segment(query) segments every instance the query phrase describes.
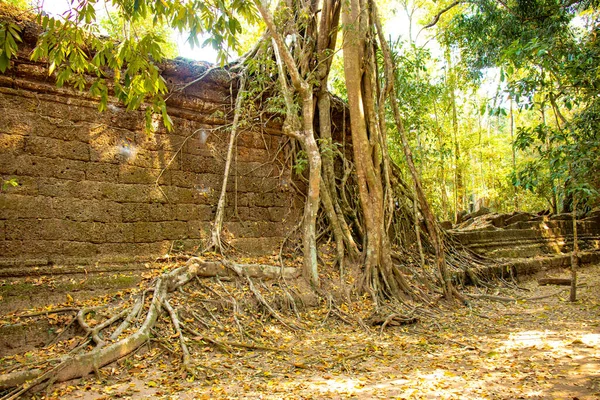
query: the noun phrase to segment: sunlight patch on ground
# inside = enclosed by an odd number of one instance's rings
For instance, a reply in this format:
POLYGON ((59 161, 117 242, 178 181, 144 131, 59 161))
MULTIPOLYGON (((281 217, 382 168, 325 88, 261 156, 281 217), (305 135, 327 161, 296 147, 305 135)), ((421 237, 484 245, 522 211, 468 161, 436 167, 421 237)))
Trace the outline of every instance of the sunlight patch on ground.
POLYGON ((600 345, 600 334, 586 333, 576 331, 566 332, 568 336, 565 338, 563 333, 551 331, 542 331, 530 330, 511 333, 508 340, 504 341, 499 350, 505 352, 532 348, 534 349, 551 351, 555 352, 559 351, 564 354, 569 354, 573 353, 572 347, 576 345, 581 345, 589 347, 594 347, 600 345))
POLYGON ((343 393, 351 393, 355 392, 360 385, 360 381, 357 379, 350 378, 346 379, 333 379, 327 380, 323 383, 327 386, 325 387, 316 385, 315 388, 321 391, 331 391, 343 393))
POLYGON ((581 341, 585 344, 589 346, 599 346, 600 344, 600 334, 592 334, 586 333, 581 336, 581 341))
POLYGON ((461 393, 478 394, 486 384, 486 380, 474 379, 467 373, 439 368, 432 371, 424 371, 416 370, 409 374, 400 376, 388 375, 386 380, 372 381, 365 377, 357 378, 342 376, 336 378, 312 381, 308 386, 310 390, 326 395, 346 395, 361 398, 388 398, 392 396, 396 398, 430 398, 434 399, 449 398, 454 398, 461 393))
POLYGON ((521 332, 511 333, 508 340, 504 342, 502 349, 507 351, 527 348, 548 349, 565 347, 562 340, 553 339, 551 338, 556 337, 556 333, 551 331, 519 331, 521 332))

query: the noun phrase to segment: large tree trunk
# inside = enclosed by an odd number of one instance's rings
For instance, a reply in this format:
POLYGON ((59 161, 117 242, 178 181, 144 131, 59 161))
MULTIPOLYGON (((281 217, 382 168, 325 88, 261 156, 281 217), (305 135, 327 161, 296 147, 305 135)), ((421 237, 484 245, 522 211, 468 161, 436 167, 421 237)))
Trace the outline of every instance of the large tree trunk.
POLYGON ((385 228, 385 203, 381 172, 382 152, 378 119, 375 107, 376 94, 375 85, 375 73, 372 62, 374 56, 372 46, 368 40, 370 21, 368 9, 365 3, 358 0, 351 0, 342 4, 342 17, 345 33, 343 46, 345 78, 348 96, 354 159, 357 176, 359 196, 364 220, 366 241, 363 251, 367 287, 374 296, 378 293, 386 293, 390 296, 397 297, 411 292, 400 274, 396 273, 392 264, 390 243, 385 228))
MULTIPOLYGON (((509 103, 510 111, 509 113, 510 117, 510 134, 512 146, 511 145, 512 153, 512 173, 516 175, 516 149, 514 143, 514 130, 515 124, 514 117, 513 104, 512 95, 508 98, 510 99, 509 103)), ((513 195, 514 196, 513 201, 514 210, 515 212, 519 210, 519 200, 517 187, 513 185, 512 188, 514 192, 513 195)))
POLYGON ((342 14, 342 19, 345 30, 345 39, 343 44, 344 58, 344 68, 349 107, 354 159, 358 183, 358 187, 365 227, 366 245, 364 250, 366 273, 370 275, 372 268, 376 266, 381 239, 376 227, 376 214, 378 206, 383 206, 378 202, 377 193, 371 193, 368 178, 369 172, 374 175, 371 157, 372 148, 367 135, 367 129, 361 84, 363 75, 362 68, 364 54, 366 31, 365 17, 360 15, 366 11, 360 8, 360 1, 354 0, 343 5, 342 14))
POLYGON ((573 228, 573 247, 571 255, 571 263, 570 267, 571 275, 570 298, 570 302, 575 302, 577 297, 576 293, 577 289, 577 270, 579 267, 579 246, 578 241, 577 218, 577 199, 576 194, 573 194, 572 226, 573 228))
POLYGON ((317 143, 314 136, 313 121, 314 109, 312 91, 307 91, 303 96, 303 113, 304 136, 302 141, 308 158, 309 168, 309 176, 307 197, 304 210, 304 217, 305 219, 303 231, 304 261, 304 274, 314 286, 319 286, 319 281, 317 258, 316 227, 317 214, 319 208, 320 196, 321 170, 321 157, 317 143))
POLYGON ((466 208, 465 199, 465 189, 464 187, 460 144, 458 136, 459 132, 455 88, 456 90, 456 73, 452 65, 450 50, 446 49, 446 57, 448 68, 447 79, 450 89, 450 97, 452 112, 452 136, 454 151, 454 221, 458 224, 458 216, 460 212, 466 208))
MULTIPOLYGON (((319 280, 317 259, 316 222, 320 199, 321 167, 321 157, 314 133, 314 118, 315 108, 312 83, 303 78, 301 71, 307 70, 309 64, 306 58, 314 53, 312 45, 302 50, 307 52, 300 55, 297 62, 285 43, 281 32, 275 24, 273 17, 267 7, 259 0, 254 0, 271 36, 279 70, 279 77, 287 110, 286 121, 284 125, 284 133, 299 140, 307 154, 309 169, 307 197, 304 210, 303 235, 304 269, 304 276, 315 286, 319 286, 319 280), (293 103, 293 91, 298 94, 302 103, 301 116, 299 116, 293 103), (292 83, 292 88, 287 83, 288 73, 292 83)), ((315 5, 306 3, 312 9, 315 5)))
POLYGON ((348 254, 353 260, 359 252, 342 213, 338 213, 339 208, 337 190, 335 179, 334 162, 336 154, 332 136, 331 105, 331 97, 327 85, 332 59, 335 49, 340 12, 340 0, 328 0, 322 2, 321 16, 317 39, 317 50, 316 54, 318 65, 316 73, 320 83, 317 93, 317 103, 322 160, 322 171, 321 200, 331 227, 336 246, 339 268, 343 273, 345 255, 348 254))
POLYGON ((436 254, 436 263, 442 279, 442 285, 445 297, 449 299, 453 298, 455 295, 460 298, 460 296, 452 284, 450 278, 446 265, 444 245, 443 241, 439 232, 438 227, 422 187, 420 177, 414 163, 411 150, 395 95, 393 68, 390 48, 383 34, 382 26, 379 19, 375 5, 373 5, 374 9, 375 22, 379 35, 379 39, 384 59, 385 75, 391 89, 390 94, 390 102, 396 124, 402 143, 402 149, 414 183, 417 197, 421 206, 421 211, 436 254))

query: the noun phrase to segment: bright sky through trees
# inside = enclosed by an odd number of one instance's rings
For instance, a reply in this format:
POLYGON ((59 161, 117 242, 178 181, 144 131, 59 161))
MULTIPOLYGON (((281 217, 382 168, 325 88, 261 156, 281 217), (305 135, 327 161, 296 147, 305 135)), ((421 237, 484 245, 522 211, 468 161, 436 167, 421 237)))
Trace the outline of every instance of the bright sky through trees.
MULTIPOLYGON (((213 49, 209 47, 192 48, 187 41, 185 34, 174 33, 173 37, 178 49, 178 55, 190 59, 212 62, 212 63, 216 62, 217 56, 217 52, 213 49)), ((53 15, 60 15, 69 9, 70 5, 70 0, 37 0, 37 4, 41 6, 46 13, 53 15)), ((96 10, 101 20, 107 13, 104 1, 99 1, 96 10)))
MULTIPOLYGON (((173 36, 178 49, 178 55, 188 59, 205 61, 215 63, 217 58, 217 52, 210 47, 192 48, 187 41, 187 34, 180 34, 176 32, 173 36)), ((400 37, 407 40, 409 32, 409 26, 408 19, 403 9, 398 5, 392 14, 384 17, 389 18, 386 22, 386 30, 392 39, 400 37)), ((70 0, 37 0, 33 2, 41 7, 46 13, 53 15, 60 15, 69 9, 70 5, 70 0)), ((99 16, 103 16, 107 14, 104 1, 99 1, 96 10, 99 16)), ((425 36, 422 32, 417 39, 417 45, 423 45, 426 41, 425 36)), ((420 28, 415 20, 413 23, 417 27, 413 26, 413 36, 415 36, 420 28)))

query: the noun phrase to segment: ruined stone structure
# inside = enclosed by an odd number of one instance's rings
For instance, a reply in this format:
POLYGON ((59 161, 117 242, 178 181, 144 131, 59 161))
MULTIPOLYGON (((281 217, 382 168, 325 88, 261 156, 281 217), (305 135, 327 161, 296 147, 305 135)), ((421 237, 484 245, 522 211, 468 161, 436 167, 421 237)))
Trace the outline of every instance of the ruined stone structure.
MULTIPOLYGON (((570 253, 573 247, 573 226, 570 214, 562 214, 551 216, 540 216, 528 213, 519 212, 511 214, 487 214, 476 216, 459 225, 451 232, 455 238, 475 252, 490 258, 500 260, 506 266, 510 266, 513 272, 524 275, 554 268, 568 267, 570 263, 570 253)), ((600 210, 596 210, 578 221, 578 241, 581 252, 581 260, 582 264, 600 262, 600 210)), ((505 268, 499 271, 502 275, 507 272, 505 268)))
MULTIPOLYGON (((99 269, 102 263, 124 263, 148 260, 174 250, 196 248, 208 236, 222 183, 233 101, 229 74, 217 70, 168 99, 168 109, 174 123, 173 132, 166 132, 160 120, 156 121, 156 134, 150 135, 144 131, 144 112, 128 112, 113 99, 106 112, 98 113, 98 101, 82 93, 58 88, 43 66, 27 62, 27 48, 24 54, 5 75, 0 75, 0 176, 5 180, 13 177, 19 183, 17 187, 5 187, 0 194, 0 276, 32 274, 32 267, 59 265, 87 265, 86 269, 99 269)), ((235 248, 254 253, 269 252, 276 248, 301 214, 298 197, 290 188, 290 170, 285 165, 280 147, 285 141, 277 123, 270 122, 239 133, 228 191, 225 237, 235 248)), ((208 65, 176 60, 165 65, 163 76, 174 90, 202 75, 208 65)))
MULTIPOLYGON (((98 113, 98 100, 86 94, 57 86, 44 65, 30 62, 28 55, 37 38, 37 27, 32 23, 25 23, 21 53, 8 72, 0 76, 0 180, 15 179, 19 186, 8 186, 0 191, 0 277, 25 276, 38 273, 93 272, 153 259, 166 253, 202 247, 209 235, 221 186, 235 94, 230 75, 222 70, 209 70, 207 64, 175 60, 162 65, 163 76, 172 90, 167 102, 174 129, 167 133, 159 118, 155 122, 155 134, 145 132, 144 111, 127 111, 113 98, 106 112, 98 113)), ((225 239, 240 250, 256 254, 271 253, 298 222, 302 212, 302 199, 292 187, 291 170, 285 158, 287 141, 276 118, 267 117, 244 129, 238 135, 228 191, 228 204, 224 229, 225 239)), ((486 217, 483 226, 472 225, 453 233, 457 239, 478 253, 497 258, 526 258, 550 253, 557 255, 569 252, 571 221, 520 214, 486 217)), ((584 249, 598 249, 600 245, 600 218, 599 214, 581 224, 580 235, 584 249)), ((350 124, 335 124, 334 140, 348 144, 349 138, 342 139, 341 128, 350 124)), ((337 104, 333 119, 342 122, 344 105, 337 104)))

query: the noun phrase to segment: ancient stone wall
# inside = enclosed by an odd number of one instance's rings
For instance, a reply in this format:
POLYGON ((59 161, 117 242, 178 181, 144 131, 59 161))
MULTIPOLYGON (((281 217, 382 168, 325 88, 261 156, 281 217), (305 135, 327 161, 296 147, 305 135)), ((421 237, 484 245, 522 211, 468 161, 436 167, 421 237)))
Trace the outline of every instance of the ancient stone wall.
MULTIPOLYGON (((58 89, 43 67, 29 62, 24 53, 8 72, 0 77, 0 176, 5 180, 13 178, 18 182, 18 187, 7 187, 0 192, 0 275, 20 274, 25 266, 105 263, 147 260, 174 250, 200 247, 208 234, 213 219, 222 181, 234 94, 227 73, 216 71, 168 100, 169 111, 174 123, 174 130, 168 133, 157 119, 155 135, 144 133, 144 111, 128 112, 113 100, 105 113, 99 113, 95 99, 68 89, 58 89)), ((289 186, 290 171, 285 167, 279 147, 286 141, 275 123, 242 131, 238 137, 228 195, 225 229, 225 238, 237 248, 254 253, 269 252, 278 247, 280 241, 297 221, 301 212, 299 200, 289 186)), ((207 65, 177 60, 164 66, 164 77, 172 88, 180 88, 206 71, 207 65)))
MULTIPOLYGON (((485 214, 474 217, 459 225, 456 229, 451 231, 454 238, 478 253, 493 258, 529 258, 545 256, 552 256, 568 254, 572 250, 573 242, 573 227, 571 214, 562 214, 550 216, 540 216, 533 214, 521 212, 510 214, 485 214)), ((600 251, 600 209, 577 221, 579 249, 586 251, 600 251)))

